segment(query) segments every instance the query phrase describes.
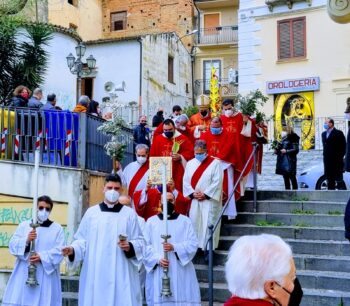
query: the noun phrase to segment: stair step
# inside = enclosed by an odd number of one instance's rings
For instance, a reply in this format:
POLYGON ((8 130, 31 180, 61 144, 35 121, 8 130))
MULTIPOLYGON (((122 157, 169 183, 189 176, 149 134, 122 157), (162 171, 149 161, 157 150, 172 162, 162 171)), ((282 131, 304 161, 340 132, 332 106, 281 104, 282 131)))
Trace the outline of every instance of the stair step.
POLYGON ((287 213, 260 213, 241 212, 237 216, 233 223, 244 224, 253 224, 257 225, 261 224, 265 224, 287 225, 291 225, 305 227, 315 226, 326 227, 342 227, 343 223, 344 216, 337 216, 325 214, 303 215, 287 213))
MULTIPOLYGON (((350 305, 350 293, 342 291, 328 290, 311 289, 307 289, 303 288, 304 295, 300 306, 338 306, 342 297, 345 305, 350 305)), ((224 303, 231 295, 227 288, 226 284, 222 284, 214 283, 213 288, 215 300, 224 303)), ((200 283, 201 294, 203 300, 208 300, 208 283, 200 283)))
POLYGON ((221 229, 221 235, 226 236, 234 236, 251 235, 255 235, 265 233, 278 235, 284 239, 288 238, 293 239, 302 239, 335 240, 344 240, 344 226, 340 227, 298 227, 285 225, 279 226, 259 226, 251 224, 234 224, 222 224, 221 229))
MULTIPOLYGON (((307 213, 314 212, 320 214, 334 214, 343 215, 346 207, 346 202, 328 201, 302 201, 280 200, 261 200, 263 201, 258 201, 256 206, 257 212, 282 213, 293 213, 293 211, 297 211, 301 214, 306 212, 307 213)), ((237 205, 237 212, 253 212, 254 206, 254 201, 240 201, 237 205)))

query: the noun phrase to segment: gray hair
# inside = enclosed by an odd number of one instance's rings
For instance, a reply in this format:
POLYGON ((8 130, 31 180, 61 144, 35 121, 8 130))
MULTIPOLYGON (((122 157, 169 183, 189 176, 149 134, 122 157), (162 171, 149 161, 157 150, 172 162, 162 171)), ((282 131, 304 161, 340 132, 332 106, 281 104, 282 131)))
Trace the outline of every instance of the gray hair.
POLYGON ((181 123, 179 122, 187 121, 188 123, 189 119, 188 116, 186 114, 182 114, 178 116, 175 120, 176 123, 181 123))
POLYGON ((196 140, 195 143, 194 149, 202 149, 207 150, 207 144, 205 140, 196 140))
POLYGON ((41 88, 35 88, 33 92, 33 96, 34 95, 42 94, 43 92, 41 88))
POLYGON ((148 154, 149 152, 149 146, 148 146, 145 144, 137 144, 135 148, 135 153, 139 150, 141 149, 145 149, 148 154))
POLYGON ((78 103, 82 105, 87 106, 90 102, 90 98, 88 96, 84 95, 82 95, 79 99, 78 103))
POLYGON ((264 289, 265 282, 269 280, 273 280, 283 285, 285 275, 289 273, 291 268, 292 252, 291 247, 276 235, 264 234, 259 235, 243 236, 236 240, 230 249, 227 261, 225 265, 225 272, 229 290, 234 295, 242 298, 251 299, 261 299, 266 297, 266 293, 264 289))

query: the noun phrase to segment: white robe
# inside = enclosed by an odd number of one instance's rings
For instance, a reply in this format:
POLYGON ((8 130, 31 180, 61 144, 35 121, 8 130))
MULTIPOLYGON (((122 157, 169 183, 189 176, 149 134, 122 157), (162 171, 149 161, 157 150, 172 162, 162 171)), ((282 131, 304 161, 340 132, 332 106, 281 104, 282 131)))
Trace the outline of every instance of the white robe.
POLYGON ((75 253, 74 261, 68 264, 70 269, 75 268, 80 261, 83 260, 79 284, 79 306, 103 305, 104 306, 117 306, 121 305, 130 306, 142 305, 142 300, 138 270, 139 262, 142 258, 144 243, 143 237, 139 227, 136 213, 129 207, 123 206, 119 212, 115 212, 101 211, 100 205, 95 205, 87 210, 74 237, 76 240, 72 243, 75 253), (135 257, 128 259, 122 249, 117 245, 120 234, 127 235, 128 241, 132 243, 135 251, 135 257))
POLYGON ((157 215, 148 219, 146 223, 145 233, 146 247, 144 263, 147 272, 146 281, 146 298, 148 306, 158 305, 179 306, 196 305, 201 306, 200 290, 192 260, 196 253, 198 246, 198 241, 191 222, 189 218, 179 214, 176 220, 168 220, 168 233, 171 237, 168 242, 174 245, 174 252, 168 252, 169 266, 168 275, 170 279, 170 284, 172 295, 171 297, 164 297, 160 296, 162 284, 163 268, 158 264, 160 259, 164 257, 163 246, 164 241, 161 237, 164 232, 164 224, 162 219, 161 221, 157 215))
POLYGON ((35 248, 41 259, 41 263, 36 264, 37 268, 36 274, 39 285, 34 287, 26 285, 29 261, 29 252, 25 253, 26 241, 29 233, 32 229, 30 226, 31 221, 23 221, 17 228, 9 243, 9 249, 12 255, 17 257, 14 269, 7 285, 2 304, 4 306, 62 306, 61 284, 59 267, 63 258, 61 250, 65 242, 63 228, 58 224, 54 222, 48 227, 39 227, 36 229, 37 233, 36 246, 35 248))
MULTIPOLYGON (((128 164, 123 171, 122 175, 123 179, 123 181, 127 187, 127 189, 129 189, 130 183, 133 178, 142 165, 136 161, 135 161, 128 164)), ((149 170, 147 170, 136 186, 135 191, 144 189, 146 187, 149 174, 149 170)))
MULTIPOLYGON (((207 167, 194 189, 191 187, 191 178, 201 163, 195 158, 188 162, 185 170, 183 182, 184 196, 188 196, 196 191, 200 191, 207 195, 211 199, 206 199, 202 201, 199 201, 195 199, 192 200, 189 216, 192 221, 193 225, 199 241, 199 248, 206 250, 206 244, 209 237, 209 232, 208 227, 210 224, 214 225, 220 215, 222 208, 221 200, 223 179, 223 170, 220 161, 216 159, 207 167)), ((219 242, 220 232, 220 223, 218 228, 214 234, 214 248, 217 248, 219 242)))

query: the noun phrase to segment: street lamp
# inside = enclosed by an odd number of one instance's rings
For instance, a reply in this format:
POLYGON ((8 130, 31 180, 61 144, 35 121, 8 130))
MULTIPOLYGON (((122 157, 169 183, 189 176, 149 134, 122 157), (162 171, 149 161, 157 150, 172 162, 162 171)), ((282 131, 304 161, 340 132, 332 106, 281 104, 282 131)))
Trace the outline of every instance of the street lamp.
MULTIPOLYGON (((67 65, 70 70, 72 74, 76 74, 77 76, 78 87, 77 98, 77 102, 81 95, 82 83, 82 76, 84 68, 84 63, 82 61, 83 56, 85 55, 86 47, 81 41, 75 48, 77 58, 74 57, 72 53, 71 53, 66 57, 67 63, 67 65)), ((89 72, 90 72, 95 69, 96 65, 96 60, 91 54, 86 60, 86 64, 88 68, 89 72)))

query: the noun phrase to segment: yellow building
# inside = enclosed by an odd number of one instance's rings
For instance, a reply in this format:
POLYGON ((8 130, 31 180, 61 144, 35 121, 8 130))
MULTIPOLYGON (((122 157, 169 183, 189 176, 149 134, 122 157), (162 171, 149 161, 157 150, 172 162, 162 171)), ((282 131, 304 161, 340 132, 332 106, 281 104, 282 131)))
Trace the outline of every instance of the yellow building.
POLYGON ((221 90, 222 97, 232 97, 237 94, 238 70, 238 25, 237 15, 239 0, 198 0, 194 3, 197 9, 197 25, 198 31, 196 37, 196 44, 192 52, 195 57, 194 70, 194 87, 195 95, 208 94, 209 90, 211 70, 212 66, 216 68, 221 90))
POLYGON ((324 117, 331 116, 337 118, 339 126, 346 126, 343 117, 346 99, 350 96, 350 62, 349 58, 350 50, 350 25, 337 24, 329 18, 324 1, 262 1, 251 1, 243 0, 240 5, 239 16, 239 27, 240 31, 239 42, 239 85, 240 93, 246 93, 252 90, 259 89, 270 98, 264 109, 268 115, 274 115, 276 120, 274 126, 278 137, 282 124, 292 120, 296 125, 302 138, 303 149, 320 148, 320 135, 322 131, 324 117))

